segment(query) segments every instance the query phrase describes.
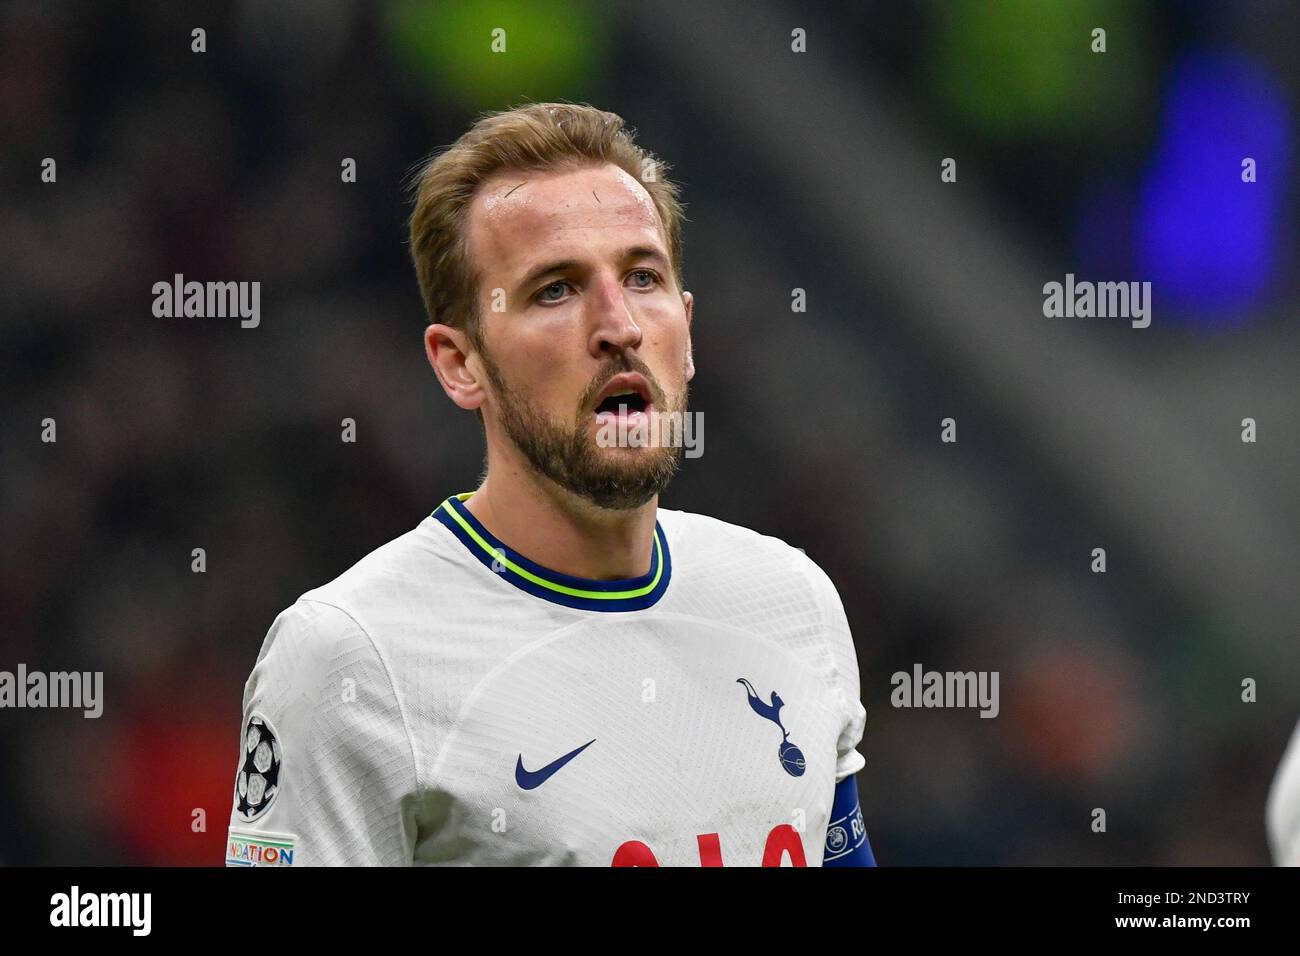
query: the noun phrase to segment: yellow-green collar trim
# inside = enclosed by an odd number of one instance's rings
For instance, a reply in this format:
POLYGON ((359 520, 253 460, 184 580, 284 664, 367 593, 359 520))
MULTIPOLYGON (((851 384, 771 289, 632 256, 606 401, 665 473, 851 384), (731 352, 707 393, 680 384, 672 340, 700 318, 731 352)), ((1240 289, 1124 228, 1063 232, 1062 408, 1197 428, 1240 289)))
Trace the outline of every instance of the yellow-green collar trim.
POLYGON ((671 579, 671 557, 666 538, 659 523, 655 524, 651 567, 646 574, 636 578, 608 581, 581 578, 548 569, 511 550, 484 527, 463 504, 474 492, 465 492, 448 497, 432 514, 457 537, 478 560, 513 586, 548 601, 577 609, 603 611, 632 611, 650 607, 662 597, 671 579))

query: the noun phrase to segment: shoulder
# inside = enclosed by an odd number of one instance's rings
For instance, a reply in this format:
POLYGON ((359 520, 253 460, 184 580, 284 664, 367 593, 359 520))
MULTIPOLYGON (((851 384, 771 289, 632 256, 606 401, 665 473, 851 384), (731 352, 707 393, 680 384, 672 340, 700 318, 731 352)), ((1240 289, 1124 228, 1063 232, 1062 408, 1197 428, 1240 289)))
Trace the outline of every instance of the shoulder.
POLYGON ((660 522, 670 543, 675 580, 681 588, 674 599, 689 612, 710 614, 779 642, 802 656, 822 674, 844 709, 850 737, 860 736, 864 717, 855 644, 838 590, 827 573, 801 549, 773 536, 700 514, 659 509, 660 522))
POLYGON ((839 604, 838 593, 829 576, 803 550, 778 537, 702 514, 661 508, 657 514, 672 547, 674 565, 711 566, 721 572, 757 582, 759 586, 802 592, 818 601, 839 604))
POLYGON ((332 580, 305 593, 301 598, 329 603, 352 603, 364 600, 367 595, 377 589, 391 588, 412 581, 428 581, 430 575, 437 576, 446 570, 454 553, 448 543, 453 543, 440 524, 427 516, 412 529, 383 544, 366 554, 332 580))
POLYGON ((283 694, 306 693, 328 682, 333 672, 374 656, 373 646, 367 634, 346 611, 333 605, 303 598, 299 599, 278 614, 268 630, 246 688, 246 697, 262 688, 277 687, 283 694))
POLYGON ((856 647, 840 595, 829 574, 803 550, 773 536, 698 514, 671 512, 664 526, 666 536, 680 539, 690 553, 688 560, 703 558, 710 571, 694 566, 692 577, 701 577, 726 595, 728 618, 777 639, 798 652, 823 676, 843 719, 836 773, 837 782, 859 771, 866 761, 855 749, 865 730, 865 717, 856 647))
POLYGON ((371 551, 332 580, 305 592, 277 615, 264 639, 254 676, 270 670, 286 676, 296 672, 296 683, 305 683, 349 661, 384 658, 375 640, 391 630, 387 618, 393 615, 418 616, 426 611, 419 602, 430 602, 430 594, 451 594, 460 591, 450 579, 457 571, 439 525, 427 519, 411 530, 371 551))
POLYGON ((803 557, 803 552, 779 538, 704 514, 659 508, 657 517, 672 545, 676 545, 683 558, 692 560, 713 559, 748 560, 767 564, 776 561, 791 566, 803 557))
POLYGON ((333 609, 310 612, 321 625, 347 630, 349 623, 377 641, 409 626, 413 620, 425 619, 434 614, 445 619, 463 605, 472 605, 484 585, 482 566, 470 559, 464 548, 441 523, 428 516, 414 528, 370 552, 329 582, 308 590, 299 597, 298 604, 333 609))

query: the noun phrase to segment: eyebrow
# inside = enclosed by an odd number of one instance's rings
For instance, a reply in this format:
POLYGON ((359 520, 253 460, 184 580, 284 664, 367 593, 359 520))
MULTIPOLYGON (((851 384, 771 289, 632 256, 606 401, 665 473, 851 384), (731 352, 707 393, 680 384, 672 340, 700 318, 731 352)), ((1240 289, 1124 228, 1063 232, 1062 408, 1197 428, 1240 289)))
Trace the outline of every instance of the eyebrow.
MULTIPOLYGON (((547 276, 572 270, 580 265, 579 261, 574 259, 566 259, 545 263, 530 271, 518 284, 518 289, 527 289, 547 276)), ((666 269, 669 265, 669 261, 665 254, 655 247, 646 245, 637 245, 626 248, 620 255, 620 261, 626 262, 631 260, 650 259, 666 269)))

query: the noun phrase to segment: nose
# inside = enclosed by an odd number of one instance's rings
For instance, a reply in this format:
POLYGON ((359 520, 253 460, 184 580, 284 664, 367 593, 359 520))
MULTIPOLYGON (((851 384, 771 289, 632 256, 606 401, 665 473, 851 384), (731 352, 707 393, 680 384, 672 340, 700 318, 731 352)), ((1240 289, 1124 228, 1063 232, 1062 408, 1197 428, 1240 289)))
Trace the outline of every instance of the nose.
POLYGON ((621 281, 616 277, 603 277, 588 300, 591 313, 592 330, 589 342, 589 348, 593 357, 600 358, 614 352, 635 349, 641 344, 642 334, 628 307, 621 281))

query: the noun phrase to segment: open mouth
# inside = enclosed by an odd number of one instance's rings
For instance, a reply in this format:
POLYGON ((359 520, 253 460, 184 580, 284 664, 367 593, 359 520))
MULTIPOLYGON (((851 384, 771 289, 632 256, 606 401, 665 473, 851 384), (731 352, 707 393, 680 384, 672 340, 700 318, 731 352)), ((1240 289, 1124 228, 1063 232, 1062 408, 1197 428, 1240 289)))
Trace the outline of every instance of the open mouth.
POLYGON ((602 413, 621 414, 625 408, 626 413, 639 412, 644 412, 648 406, 647 400, 634 390, 625 390, 615 394, 612 394, 599 403, 595 410, 597 415, 602 413))
POLYGON ((645 378, 637 373, 622 373, 608 381, 597 398, 594 414, 598 420, 605 416, 636 421, 640 420, 652 410, 654 406, 649 385, 645 378))

